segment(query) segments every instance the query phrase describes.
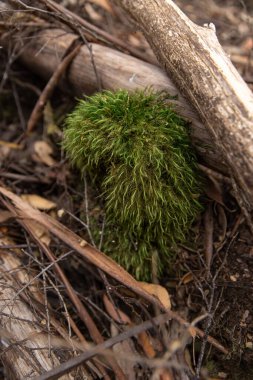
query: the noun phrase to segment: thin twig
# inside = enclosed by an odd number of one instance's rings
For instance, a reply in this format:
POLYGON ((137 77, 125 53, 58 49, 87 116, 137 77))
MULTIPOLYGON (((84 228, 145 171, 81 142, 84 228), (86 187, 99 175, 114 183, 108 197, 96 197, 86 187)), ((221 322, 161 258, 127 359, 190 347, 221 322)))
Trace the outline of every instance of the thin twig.
POLYGON ((21 128, 22 126, 23 131, 25 131, 25 127, 26 125, 24 116, 23 111, 21 106, 19 96, 16 87, 15 83, 13 81, 11 82, 13 93, 14 99, 16 104, 17 110, 19 116, 20 122, 21 128))
MULTIPOLYGON (((51 356, 51 349, 52 351, 51 342, 51 329, 50 316, 48 304, 47 290, 46 283, 46 274, 44 271, 42 275, 43 281, 44 299, 46 315, 47 327, 48 346, 48 354, 50 358, 51 356)), ((43 261, 43 256, 41 253, 42 259, 43 261)))
MULTIPOLYGON (((89 348, 90 348, 90 345, 86 340, 74 321, 71 316, 68 316, 71 327, 75 333, 78 337, 83 347, 84 352, 85 351, 89 348)), ((94 361, 97 367, 97 369, 92 363, 91 361, 87 362, 87 365, 95 372, 99 370, 102 375, 104 380, 110 380, 110 378, 105 370, 105 369, 102 363, 97 359, 94 360, 94 361)))
POLYGON ((63 59, 55 71, 42 92, 32 112, 28 121, 27 128, 27 133, 31 133, 34 128, 39 120, 41 116, 46 103, 59 81, 65 71, 70 63, 77 54, 79 52, 81 45, 78 45, 63 59))
POLYGON ((102 353, 105 350, 120 342, 130 338, 130 337, 135 336, 146 330, 151 328, 155 325, 159 326, 163 323, 165 323, 170 319, 170 315, 166 313, 154 318, 139 325, 135 326, 100 344, 86 352, 81 354, 77 357, 73 358, 57 367, 43 374, 34 380, 50 380, 57 379, 65 374, 69 372, 74 368, 97 355, 102 353))
POLYGON ((88 193, 86 173, 84 171, 83 179, 84 177, 84 198, 85 206, 86 222, 86 226, 87 230, 91 243, 95 248, 96 246, 95 241, 94 241, 91 230, 90 229, 89 213, 88 198, 88 193))
MULTIPOLYGON (((101 252, 97 250, 79 237, 63 225, 48 215, 44 214, 33 208, 19 197, 10 191, 1 186, 0 187, 0 192, 2 195, 0 198, 1 201, 9 210, 10 208, 14 216, 22 226, 25 220, 32 222, 36 221, 41 225, 45 227, 54 235, 71 247, 84 258, 113 277, 118 281, 134 291, 134 292, 158 307, 160 310, 164 310, 169 314, 172 319, 176 319, 181 325, 189 326, 188 322, 181 318, 178 314, 166 309, 158 299, 143 289, 138 282, 123 269, 117 265, 109 258, 101 252), (10 203, 4 200, 3 196, 7 197, 16 208, 11 207, 10 203)), ((212 337, 208 335, 208 342, 213 345, 222 352, 228 355, 228 350, 212 337)), ((194 327, 196 334, 202 338, 205 334, 201 329, 194 327)))
POLYGON ((36 183, 43 183, 50 184, 51 182, 51 180, 45 177, 37 178, 35 176, 29 175, 23 175, 15 173, 1 172, 0 173, 0 177, 13 179, 17 181, 23 182, 36 183))
MULTIPOLYGON (((57 260, 51 251, 36 235, 33 229, 33 225, 30 220, 24 219, 21 223, 24 228, 28 231, 36 242, 46 255, 51 262, 46 268, 37 275, 34 279, 38 277, 42 273, 46 271, 49 267, 54 266, 54 269, 65 286, 67 294, 75 306, 80 317, 83 321, 87 328, 91 336, 94 340, 98 344, 103 342, 103 338, 94 322, 86 309, 80 300, 77 296, 73 288, 69 282, 65 274, 57 263, 58 259, 57 260)), ((126 380, 124 375, 121 369, 113 357, 109 357, 108 361, 115 373, 117 379, 122 380, 126 380)), ((15 213, 13 206, 5 202, 6 207, 8 207, 11 211, 15 213)), ((23 289, 29 285, 34 280, 32 279, 29 283, 22 288, 16 295, 17 297, 23 289)), ((60 257, 63 258, 66 254, 60 257)))
POLYGON ((93 51, 92 52, 92 47, 93 45, 87 41, 86 36, 85 38, 84 34, 80 28, 78 28, 78 33, 79 33, 89 52, 92 66, 93 66, 93 68, 97 83, 97 89, 100 93, 102 90, 102 85, 100 76, 98 72, 94 58, 93 51))
MULTIPOLYGON (((88 197, 88 190, 87 177, 85 171, 83 175, 84 181, 84 192, 85 198, 84 196, 85 207, 86 219, 87 231, 92 244, 96 249, 97 247, 93 238, 92 233, 90 229, 89 210, 88 197)), ((118 315, 119 319, 121 319, 120 314, 117 308, 116 307, 111 295, 112 286, 111 286, 105 273, 100 269, 98 269, 98 271, 104 283, 106 290, 106 292, 114 308, 116 314, 118 315)))
POLYGON ((198 164, 198 166, 202 172, 209 176, 214 178, 218 180, 231 185, 231 179, 223 174, 220 173, 208 167, 207 167, 202 164, 198 164))
POLYGON ((81 26, 87 31, 93 32, 97 38, 101 37, 103 41, 107 41, 121 49, 128 52, 132 55, 140 59, 150 63, 155 63, 152 59, 126 43, 114 36, 108 33, 94 25, 90 23, 76 14, 67 9, 51 0, 43 0, 43 2, 49 10, 56 12, 54 15, 55 16, 61 15, 65 20, 65 23, 67 17, 67 21, 81 26))
POLYGON ((69 251, 61 256, 53 262, 52 262, 41 270, 36 276, 32 278, 21 288, 19 290, 15 295, 15 297, 8 300, 8 303, 5 303, 0 311, 0 313, 7 307, 11 305, 25 289, 29 288, 29 286, 45 272, 47 271, 59 261, 63 259, 69 255, 72 251, 69 251))
POLYGON ((205 255, 207 272, 210 273, 210 268, 213 256, 213 236, 214 226, 213 219, 212 204, 209 203, 204 215, 204 224, 205 230, 204 243, 205 255))

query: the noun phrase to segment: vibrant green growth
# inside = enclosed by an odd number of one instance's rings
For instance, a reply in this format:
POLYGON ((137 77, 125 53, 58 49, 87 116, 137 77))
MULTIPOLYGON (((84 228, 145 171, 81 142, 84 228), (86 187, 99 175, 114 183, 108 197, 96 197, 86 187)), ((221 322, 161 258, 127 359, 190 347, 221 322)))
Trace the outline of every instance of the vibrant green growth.
POLYGON ((189 139, 185 123, 165 101, 165 96, 150 92, 137 91, 131 94, 124 90, 113 93, 108 91, 99 93, 85 100, 81 100, 74 111, 67 117, 64 138, 64 146, 70 159, 81 169, 93 174, 97 172, 105 204, 107 234, 105 234, 104 251, 109 254, 120 264, 135 275, 139 279, 146 280, 151 278, 151 260, 154 252, 158 252, 158 272, 171 261, 170 254, 171 248, 176 242, 183 241, 186 233, 201 207, 198 201, 198 196, 200 189, 194 154, 189 139))

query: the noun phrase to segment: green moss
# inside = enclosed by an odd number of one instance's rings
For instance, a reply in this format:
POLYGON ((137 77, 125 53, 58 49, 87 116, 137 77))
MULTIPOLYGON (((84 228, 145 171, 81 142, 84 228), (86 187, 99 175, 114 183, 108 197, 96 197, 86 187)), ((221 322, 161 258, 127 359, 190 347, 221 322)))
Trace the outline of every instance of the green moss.
POLYGON ((178 242, 184 240, 189 227, 201 208, 198 198, 201 186, 196 167, 196 160, 189 139, 186 124, 182 118, 176 114, 172 107, 165 103, 165 96, 148 91, 137 91, 130 94, 123 89, 114 93, 108 91, 100 93, 79 102, 75 110, 67 117, 63 144, 71 161, 81 169, 89 173, 96 174, 104 201, 106 217, 106 230, 103 249, 120 264, 141 280, 150 279, 151 273, 151 263, 153 252, 158 252, 158 273, 171 262, 171 248, 178 242))

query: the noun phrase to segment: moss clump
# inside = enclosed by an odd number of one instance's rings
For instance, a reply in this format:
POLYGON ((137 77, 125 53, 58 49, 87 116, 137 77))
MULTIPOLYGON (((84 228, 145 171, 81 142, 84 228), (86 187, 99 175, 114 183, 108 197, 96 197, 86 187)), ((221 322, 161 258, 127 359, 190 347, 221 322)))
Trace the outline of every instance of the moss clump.
POLYGON ((98 173, 97 178, 100 185, 105 207, 107 232, 105 236, 103 250, 139 279, 146 280, 151 278, 151 260, 154 252, 158 252, 158 274, 171 260, 171 247, 185 239, 185 235, 201 207, 198 200, 200 188, 195 157, 189 140, 186 124, 180 116, 176 114, 172 107, 165 103, 165 96, 151 92, 136 91, 130 94, 123 89, 114 93, 108 91, 97 94, 79 102, 75 110, 67 117, 63 144, 71 161, 81 169, 93 174, 98 173))

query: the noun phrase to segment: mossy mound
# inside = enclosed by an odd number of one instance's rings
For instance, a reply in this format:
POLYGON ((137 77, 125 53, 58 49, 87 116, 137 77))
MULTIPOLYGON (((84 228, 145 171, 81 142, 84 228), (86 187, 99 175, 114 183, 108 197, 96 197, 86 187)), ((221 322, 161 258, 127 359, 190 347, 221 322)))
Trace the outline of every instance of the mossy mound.
POLYGON ((97 175, 105 205, 106 229, 103 250, 139 279, 148 280, 151 276, 151 262, 154 252, 158 252, 158 273, 171 262, 171 247, 183 240, 192 222, 201 209, 198 197, 201 188, 196 163, 196 159, 191 146, 185 121, 165 102, 165 96, 151 92, 137 91, 131 94, 124 90, 114 92, 104 91, 79 102, 75 110, 67 117, 63 144, 70 160, 82 170, 97 175))

